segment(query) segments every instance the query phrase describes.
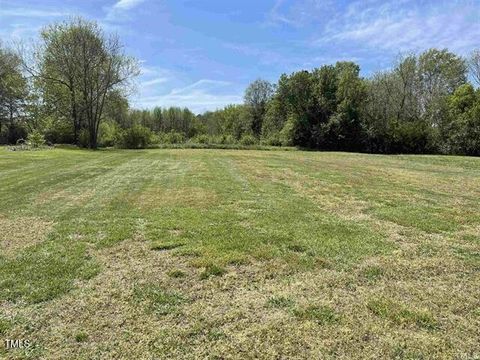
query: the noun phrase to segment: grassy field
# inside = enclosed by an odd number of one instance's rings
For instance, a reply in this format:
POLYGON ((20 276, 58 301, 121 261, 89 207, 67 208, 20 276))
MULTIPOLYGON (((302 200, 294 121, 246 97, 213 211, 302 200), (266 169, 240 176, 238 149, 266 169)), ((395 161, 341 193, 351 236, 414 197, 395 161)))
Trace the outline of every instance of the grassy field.
POLYGON ((14 153, 0 147, 0 334, 3 339, 30 339, 34 345, 24 350, 0 350, 0 357, 61 359, 158 358, 259 358, 352 359, 375 358, 417 359, 480 359, 480 158, 425 156, 393 156, 287 151, 184 150, 107 151, 53 150, 14 153))

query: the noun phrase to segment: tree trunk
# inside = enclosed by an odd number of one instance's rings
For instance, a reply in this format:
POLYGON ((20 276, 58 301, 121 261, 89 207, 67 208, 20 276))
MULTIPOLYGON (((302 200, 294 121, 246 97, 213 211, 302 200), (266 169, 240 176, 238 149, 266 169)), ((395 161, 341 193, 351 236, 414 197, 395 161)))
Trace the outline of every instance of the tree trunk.
POLYGON ((97 134, 94 126, 90 126, 89 129, 89 145, 90 149, 97 149, 97 134))

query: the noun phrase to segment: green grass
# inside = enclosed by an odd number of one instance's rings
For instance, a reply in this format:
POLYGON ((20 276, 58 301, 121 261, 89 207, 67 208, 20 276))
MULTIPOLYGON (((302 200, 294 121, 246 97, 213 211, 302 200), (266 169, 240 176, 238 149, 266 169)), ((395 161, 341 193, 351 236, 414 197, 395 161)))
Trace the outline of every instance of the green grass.
POLYGON ((284 308, 289 308, 293 307, 294 303, 295 302, 291 299, 283 296, 273 296, 268 299, 267 304, 268 307, 277 308, 281 309, 284 308))
POLYGON ((175 278, 182 278, 186 276, 186 273, 183 271, 178 269, 174 269, 170 271, 169 270, 168 274, 170 277, 175 278))
POLYGON ((75 341, 79 343, 84 342, 88 340, 88 334, 84 332, 80 332, 75 334, 75 341))
POLYGON ((433 156, 393 156, 275 150, 189 149, 113 150, 89 151, 73 149, 15 152, 0 147, 0 307, 9 315, 0 321, 1 335, 29 337, 36 342, 35 355, 70 358, 120 357, 127 351, 138 358, 173 358, 232 357, 288 358, 303 353, 312 358, 378 358, 414 354, 426 358, 478 357, 478 284, 480 223, 480 158, 433 156), (59 345, 53 334, 71 327, 72 342, 59 345), (114 334, 116 347, 110 343, 106 333, 114 334), (29 319, 25 322, 10 322, 9 318, 29 319))
POLYGON ((427 311, 411 310, 405 305, 393 301, 389 299, 382 298, 380 299, 374 299, 368 302, 367 307, 376 315, 386 319, 389 319, 399 325, 414 325, 428 329, 434 329, 438 326, 436 321, 431 314, 427 311))
POLYGON ((145 285, 137 286, 134 290, 134 297, 139 301, 144 303, 147 310, 159 315, 166 315, 176 311, 181 304, 185 302, 185 300, 183 296, 177 293, 165 289, 155 284, 147 284, 145 285))
POLYGON ((204 280, 210 278, 208 277, 217 276, 221 276, 226 273, 226 270, 223 268, 214 264, 208 264, 205 268, 205 269, 200 275, 200 279, 204 280))
POLYGON ((309 320, 314 321, 321 325, 333 324, 339 321, 339 315, 335 313, 335 312, 331 307, 323 305, 322 306, 310 305, 303 308, 299 308, 294 310, 294 315, 302 320, 309 320))

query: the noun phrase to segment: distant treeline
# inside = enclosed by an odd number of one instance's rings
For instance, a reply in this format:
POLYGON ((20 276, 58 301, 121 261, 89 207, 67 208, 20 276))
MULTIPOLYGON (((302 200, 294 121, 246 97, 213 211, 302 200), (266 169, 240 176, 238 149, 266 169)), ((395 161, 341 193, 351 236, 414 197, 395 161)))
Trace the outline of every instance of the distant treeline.
POLYGON ((105 35, 95 23, 77 19, 73 21, 51 25, 42 31, 41 42, 31 57, 0 46, 0 143, 13 143, 31 133, 42 134, 46 141, 53 143, 70 143, 93 148, 98 146, 145 147, 153 143, 182 143, 296 146, 310 149, 383 153, 431 153, 480 155, 480 92, 471 82, 480 85, 480 51, 475 49, 467 59, 446 50, 430 49, 418 55, 411 54, 400 57, 390 70, 379 72, 367 78, 360 77, 360 66, 350 61, 282 75, 275 85, 259 78, 246 88, 243 105, 228 105, 223 109, 196 115, 186 108, 156 108, 149 110, 130 109, 127 97, 130 81, 138 72, 136 60, 122 53, 118 39, 105 35))

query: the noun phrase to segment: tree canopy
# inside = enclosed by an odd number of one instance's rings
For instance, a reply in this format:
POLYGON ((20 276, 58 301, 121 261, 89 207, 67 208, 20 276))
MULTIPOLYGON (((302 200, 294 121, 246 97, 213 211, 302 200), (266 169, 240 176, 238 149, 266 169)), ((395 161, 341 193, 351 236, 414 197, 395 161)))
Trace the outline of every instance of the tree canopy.
POLYGON ((177 107, 145 109, 132 109, 128 100, 134 79, 139 73, 138 61, 125 53, 118 36, 105 33, 97 23, 79 18, 46 26, 42 31, 31 62, 0 44, 0 143, 13 143, 33 131, 42 134, 51 143, 64 142, 92 148, 122 144, 135 144, 189 142, 198 143, 287 145, 319 150, 358 151, 385 153, 414 153, 479 154, 480 94, 474 85, 480 86, 480 51, 474 49, 467 59, 445 49, 429 49, 419 54, 407 54, 398 58, 389 69, 362 78, 359 64, 347 60, 281 75, 275 84, 260 78, 246 86, 243 104, 234 104, 198 115, 186 108, 177 107))

